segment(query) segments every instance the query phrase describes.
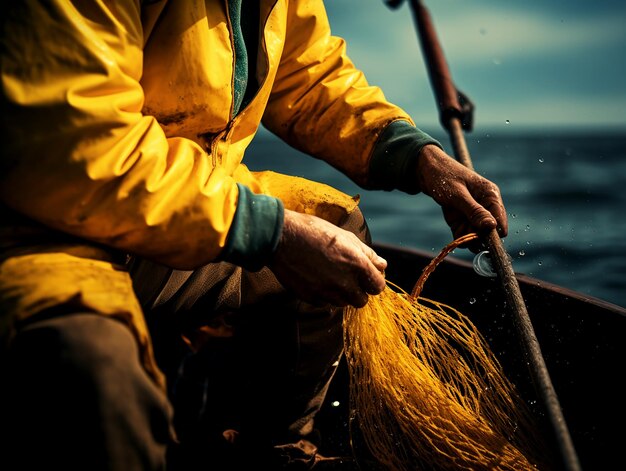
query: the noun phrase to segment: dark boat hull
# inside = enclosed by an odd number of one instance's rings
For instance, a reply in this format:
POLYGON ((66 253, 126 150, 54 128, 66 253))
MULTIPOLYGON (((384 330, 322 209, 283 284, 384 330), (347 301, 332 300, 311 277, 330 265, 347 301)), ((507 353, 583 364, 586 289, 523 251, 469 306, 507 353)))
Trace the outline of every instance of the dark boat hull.
MULTIPOLYGON (((519 273, 517 279, 546 364, 583 470, 601 470, 624 469, 623 445, 626 441, 626 389, 623 384, 623 375, 626 370, 626 309, 519 273)), ((547 436, 553 436, 540 399, 533 386, 530 372, 524 357, 523 342, 518 334, 498 279, 481 277, 475 273, 470 263, 448 256, 428 278, 422 296, 448 304, 468 316, 486 338, 505 370, 545 425, 547 436)), ((327 427, 326 447, 340 455, 353 452, 344 440, 348 431, 347 390, 348 378, 346 365, 341 365, 330 391, 327 404, 322 413, 322 424, 327 427)), ((412 250, 376 243, 376 251, 388 261, 387 279, 410 292, 422 271, 433 257, 432 253, 412 250)))

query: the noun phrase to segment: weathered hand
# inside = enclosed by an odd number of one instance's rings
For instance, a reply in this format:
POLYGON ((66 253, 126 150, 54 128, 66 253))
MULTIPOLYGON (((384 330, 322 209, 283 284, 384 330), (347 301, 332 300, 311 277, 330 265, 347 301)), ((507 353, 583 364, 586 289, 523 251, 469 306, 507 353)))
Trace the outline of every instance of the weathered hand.
POLYGON ((429 145, 424 147, 418 160, 417 170, 419 184, 422 191, 433 198, 442 208, 445 220, 450 227, 455 238, 470 232, 486 233, 496 227, 499 234, 502 238, 508 233, 508 225, 506 213, 499 189, 495 184, 450 157, 442 150, 436 146, 429 145))
POLYGON ((330 303, 335 306, 351 305, 360 308, 367 303, 368 294, 378 294, 385 288, 385 280, 383 274, 387 264, 374 250, 359 240, 356 235, 317 217, 286 210, 283 233, 270 267, 280 282, 304 300, 314 304, 330 303))

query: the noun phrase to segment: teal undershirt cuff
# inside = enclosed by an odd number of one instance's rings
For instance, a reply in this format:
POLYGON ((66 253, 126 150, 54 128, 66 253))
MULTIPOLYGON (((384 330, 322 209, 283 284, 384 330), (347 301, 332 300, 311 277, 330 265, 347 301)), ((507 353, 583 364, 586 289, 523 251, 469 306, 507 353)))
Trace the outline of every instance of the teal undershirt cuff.
POLYGON ((239 193, 237 207, 224 249, 220 257, 220 261, 226 261, 240 266, 251 271, 257 271, 267 265, 276 249, 282 233, 284 218, 284 207, 282 201, 274 197, 256 194, 244 185, 238 183, 239 193))
POLYGON ((423 147, 431 144, 443 148, 438 141, 409 123, 408 121, 394 121, 386 127, 380 136, 374 148, 370 162, 368 189, 389 191, 397 189, 410 194, 416 194, 420 192, 415 171, 419 154, 423 147))

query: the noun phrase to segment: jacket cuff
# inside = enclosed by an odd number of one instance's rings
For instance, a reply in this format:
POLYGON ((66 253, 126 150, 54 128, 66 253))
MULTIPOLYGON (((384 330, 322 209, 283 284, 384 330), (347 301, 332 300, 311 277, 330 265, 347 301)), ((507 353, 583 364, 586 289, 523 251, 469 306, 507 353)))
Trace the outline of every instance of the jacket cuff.
POLYGON ((239 193, 237 207, 220 260, 232 263, 251 271, 258 271, 266 265, 275 251, 282 233, 284 218, 284 207, 282 201, 271 196, 255 194, 247 187, 238 183, 239 193))
POLYGON ((426 145, 433 144, 443 149, 442 145, 436 140, 406 121, 394 121, 387 126, 380 136, 374 148, 370 162, 369 173, 369 188, 389 191, 397 189, 410 194, 416 194, 420 192, 417 181, 417 177, 414 171, 420 151, 426 145))

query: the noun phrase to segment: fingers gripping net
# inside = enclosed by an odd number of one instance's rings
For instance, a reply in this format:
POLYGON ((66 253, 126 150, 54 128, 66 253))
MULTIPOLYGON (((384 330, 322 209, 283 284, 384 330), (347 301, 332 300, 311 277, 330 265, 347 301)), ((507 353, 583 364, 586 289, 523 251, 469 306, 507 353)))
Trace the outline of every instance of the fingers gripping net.
POLYGON ((391 470, 480 469, 523 470, 538 469, 532 454, 536 452, 531 419, 513 385, 505 376, 497 360, 480 334, 467 317, 450 306, 419 297, 424 280, 445 255, 469 238, 462 238, 447 246, 425 271, 411 295, 389 282, 387 287, 379 296, 372 296, 365 307, 346 311, 344 323, 344 344, 350 376, 351 410, 364 442, 372 455, 386 468, 391 470))

